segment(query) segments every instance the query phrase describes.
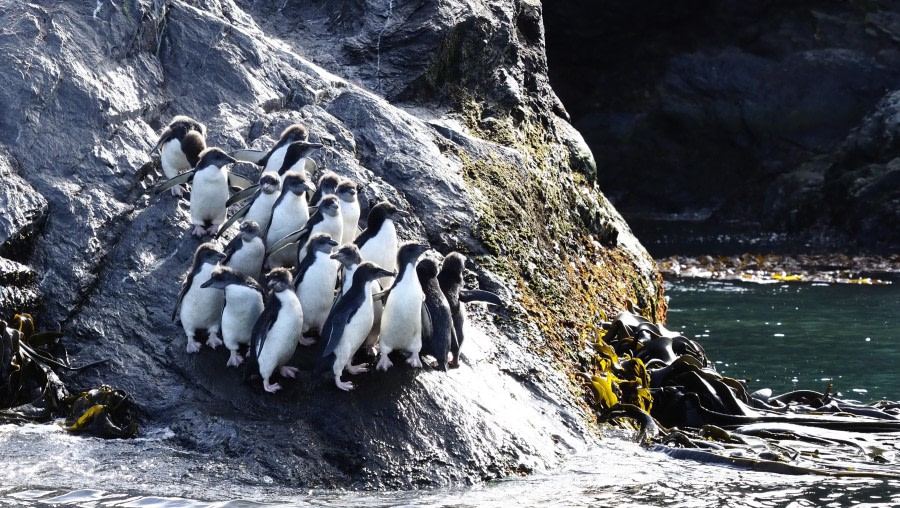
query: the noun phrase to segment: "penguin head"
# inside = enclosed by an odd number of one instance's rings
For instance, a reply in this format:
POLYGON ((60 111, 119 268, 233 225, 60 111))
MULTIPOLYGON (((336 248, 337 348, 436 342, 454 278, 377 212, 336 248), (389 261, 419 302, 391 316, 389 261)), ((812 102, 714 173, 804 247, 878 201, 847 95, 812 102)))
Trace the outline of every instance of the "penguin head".
POLYGON ((266 284, 267 288, 277 293, 286 290, 293 290, 291 271, 285 268, 275 268, 269 272, 266 276, 267 283, 266 284))
POLYGON ((224 167, 225 165, 237 162, 234 158, 230 156, 219 148, 213 147, 203 150, 199 155, 199 159, 196 165, 197 170, 202 170, 208 167, 215 167, 216 169, 224 167))
POLYGON ((254 221, 243 221, 240 226, 240 232, 242 236, 244 241, 251 241, 256 237, 260 236, 260 228, 258 223, 254 221))
POLYGON ((444 278, 462 281, 466 257, 458 252, 452 252, 445 257, 440 270, 440 274, 444 280, 444 278))
POLYGON ((341 201, 351 203, 357 201, 357 184, 353 181, 348 179, 344 179, 338 185, 335 192, 341 201))
POLYGON ((304 125, 297 123, 299 124, 292 124, 283 130, 280 136, 278 144, 284 144, 307 139, 308 137, 308 130, 304 125))
POLYGON ((212 288, 224 290, 228 285, 235 284, 248 285, 246 279, 248 278, 232 268, 224 266, 218 266, 213 271, 209 280, 208 280, 201 285, 202 288, 212 288))
POLYGON ((354 273, 353 280, 353 284, 364 283, 383 277, 391 277, 396 276, 395 272, 383 268, 369 261, 365 261, 360 264, 354 273))
POLYGON ((269 194, 275 193, 279 191, 281 185, 280 176, 276 173, 270 173, 263 173, 260 178, 259 183, 260 187, 264 193, 269 194))
POLYGON ((181 136, 178 136, 179 138, 185 134, 189 131, 196 131, 205 137, 206 129, 205 125, 185 115, 176 115, 171 121, 167 127, 174 132, 180 132, 181 136))
POLYGON ((303 140, 295 141, 291 143, 292 148, 298 151, 301 158, 307 157, 314 151, 319 149, 324 146, 320 143, 315 143, 307 141, 305 139, 303 140))
POLYGON ((310 238, 307 244, 307 252, 323 252, 329 254, 331 254, 333 247, 335 247, 339 244, 326 233, 317 233, 310 238))
POLYGON ((207 242, 198 246, 195 252, 194 261, 195 266, 202 264, 216 264, 221 260, 225 258, 225 254, 217 250, 215 243, 207 242))
POLYGON ((438 273, 438 263, 434 258, 426 257, 421 259, 416 267, 417 275, 421 281, 430 280, 436 277, 438 273))
POLYGON ((300 195, 304 193, 308 190, 314 190, 315 186, 310 182, 308 180, 304 172, 298 171, 289 171, 284 174, 283 185, 284 190, 292 192, 297 195, 300 195))
POLYGON ((403 266, 410 263, 415 264, 420 256, 425 252, 430 249, 430 245, 414 242, 406 242, 398 250, 397 258, 398 266, 403 266))
POLYGON ((361 258, 358 247, 354 244, 349 244, 341 247, 338 251, 331 255, 331 258, 337 260, 346 268, 351 266, 361 264, 361 258))
POLYGON ((337 216, 340 212, 340 204, 338 199, 336 195, 331 194, 323 197, 319 203, 318 210, 325 215, 333 217, 337 216))
POLYGON ((327 171, 318 179, 318 184, 322 194, 333 194, 335 193, 340 182, 340 176, 331 171, 327 171))
POLYGON ((399 217, 405 217, 410 216, 408 212, 399 209, 389 202, 384 201, 377 204, 370 210, 367 221, 369 225, 378 225, 387 220, 394 220, 399 217))

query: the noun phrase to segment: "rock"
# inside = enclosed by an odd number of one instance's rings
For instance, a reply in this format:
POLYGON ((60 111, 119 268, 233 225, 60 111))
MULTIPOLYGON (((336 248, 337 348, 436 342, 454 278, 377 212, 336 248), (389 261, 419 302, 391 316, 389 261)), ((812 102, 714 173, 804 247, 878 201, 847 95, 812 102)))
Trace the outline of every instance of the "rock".
MULTIPOLYGON (((568 289, 568 263, 595 270, 602 283, 580 286, 576 293, 607 313, 631 299, 659 320, 665 316, 662 286, 654 264, 615 210, 584 178, 594 163, 576 133, 566 123, 546 77, 539 4, 527 0, 480 5, 470 13, 467 3, 417 6, 357 1, 309 5, 222 1, 127 2, 90 5, 68 1, 11 5, 0 13, 0 66, 0 104, 16 104, 0 123, 0 144, 18 164, 17 175, 46 199, 46 219, 26 260, 44 305, 40 323, 61 323, 66 346, 79 365, 106 358, 109 362, 66 376, 76 386, 112 385, 128 392, 142 413, 142 429, 172 429, 174 451, 148 460, 171 461, 181 453, 206 456, 213 469, 237 476, 268 477, 282 485, 313 487, 414 487, 468 483, 551 467, 595 440, 566 372, 554 365, 553 355, 583 348, 583 339, 571 325, 554 327, 552 338, 537 330, 535 312, 542 311, 545 323, 565 318, 549 298, 568 289), (198 241, 189 236, 188 202, 151 192, 162 176, 147 154, 163 125, 176 114, 187 114, 207 124, 209 145, 229 149, 270 146, 285 126, 302 121, 327 147, 314 156, 318 166, 360 181, 363 212, 385 198, 414 214, 398 228, 403 239, 426 239, 440 251, 461 250, 469 256, 470 283, 480 282, 511 300, 511 310, 474 311, 461 368, 448 374, 399 368, 360 377, 358 391, 344 395, 327 384, 308 393, 315 351, 302 347, 294 359, 302 373, 276 396, 242 383, 240 373, 225 367, 227 353, 221 350, 186 355, 183 331, 169 317, 198 241), (455 40, 466 53, 452 55, 455 40)), ((237 171, 254 178, 259 170, 242 164, 237 171)))

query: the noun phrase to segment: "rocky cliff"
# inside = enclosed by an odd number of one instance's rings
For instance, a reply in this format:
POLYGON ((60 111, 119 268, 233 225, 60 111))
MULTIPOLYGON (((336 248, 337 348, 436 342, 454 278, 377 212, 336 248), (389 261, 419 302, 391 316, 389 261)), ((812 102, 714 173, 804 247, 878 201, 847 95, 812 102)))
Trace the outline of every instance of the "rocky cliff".
POLYGON ((752 229, 791 233, 791 241, 802 251, 804 239, 814 248, 894 251, 900 246, 896 227, 900 205, 896 168, 898 153, 892 136, 900 62, 900 11, 894 1, 844 2, 835 1, 745 2, 726 0, 616 2, 575 0, 545 4, 552 81, 598 160, 600 185, 627 217, 654 215, 698 217, 719 226, 719 232, 734 232, 734 221, 752 224, 752 229))
POLYGON ((550 467, 594 439, 574 374, 592 325, 631 300, 653 320, 665 318, 662 288, 654 264, 606 199, 592 185, 594 161, 548 83, 540 3, 534 1, 406 2, 353 0, 340 2, 126 0, 122 2, 0 2, 0 206, 0 306, 6 318, 15 308, 32 311, 44 327, 59 326, 76 364, 107 358, 107 363, 67 377, 76 387, 107 383, 125 389, 141 409, 143 429, 171 428, 173 453, 209 457, 205 474, 272 479, 279 484, 303 486, 404 487, 470 482, 550 467), (317 155, 317 165, 360 181, 364 208, 386 198, 414 214, 398 228, 403 239, 424 239, 441 252, 462 251, 470 258, 468 284, 501 293, 509 307, 475 314, 461 368, 448 374, 399 368, 361 377, 358 391, 346 395, 330 387, 307 392, 313 352, 302 350, 294 360, 305 371, 276 396, 242 383, 221 350, 185 355, 183 331, 170 320, 170 312, 198 241, 189 237, 187 202, 150 191, 162 179, 158 164, 147 156, 162 126, 176 114, 187 114, 207 124, 209 145, 231 149, 269 146, 286 125, 302 121, 326 148, 317 155))

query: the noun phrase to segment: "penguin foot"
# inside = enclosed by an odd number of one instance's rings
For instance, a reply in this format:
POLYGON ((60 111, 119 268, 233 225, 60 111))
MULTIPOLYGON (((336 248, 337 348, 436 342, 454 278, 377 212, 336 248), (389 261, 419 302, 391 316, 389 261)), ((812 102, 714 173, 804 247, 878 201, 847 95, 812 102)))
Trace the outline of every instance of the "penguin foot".
POLYGON ((203 345, 199 342, 190 338, 187 340, 186 353, 198 353, 203 345))
POLYGON ((316 339, 307 337, 301 335, 301 336, 298 340, 298 344, 305 346, 310 346, 315 344, 316 343, 316 339))
POLYGON ((240 353, 236 350, 231 352, 231 354, 227 362, 226 367, 237 367, 242 364, 244 360, 240 353))
POLYGON ((356 375, 361 373, 368 372, 369 366, 366 364, 353 365, 351 364, 346 367, 347 372, 352 375, 356 375))
POLYGON ((279 369, 279 373, 283 376, 289 378, 295 378, 300 369, 295 367, 285 366, 281 366, 279 369))
POLYGON ((264 387, 265 391, 272 393, 276 392, 282 388, 279 383, 270 384, 268 380, 269 379, 264 379, 264 387))
POLYGON ((176 185, 170 189, 172 195, 176 197, 181 197, 183 196, 185 191, 182 185, 176 185))
POLYGON ((339 376, 335 376, 335 380, 336 386, 340 389, 344 391, 352 391, 355 387, 353 383, 348 381, 347 382, 341 381, 339 376))
POLYGON ((377 364, 376 369, 380 371, 386 371, 393 366, 393 365, 389 358, 387 354, 382 354, 377 364))
POLYGON ((217 233, 220 225, 218 224, 213 224, 213 225, 206 229, 207 234, 212 235, 210 236, 215 236, 217 233))
POLYGON ((206 342, 207 346, 208 346, 213 349, 223 344, 223 341, 220 339, 214 334, 210 334, 210 336, 206 342))
POLYGON ((415 368, 422 368, 422 365, 423 366, 418 353, 413 353, 406 361, 407 364, 415 368))
POLYGON ((192 236, 202 237, 206 231, 206 230, 203 226, 199 225, 195 225, 191 233, 191 237, 192 236))

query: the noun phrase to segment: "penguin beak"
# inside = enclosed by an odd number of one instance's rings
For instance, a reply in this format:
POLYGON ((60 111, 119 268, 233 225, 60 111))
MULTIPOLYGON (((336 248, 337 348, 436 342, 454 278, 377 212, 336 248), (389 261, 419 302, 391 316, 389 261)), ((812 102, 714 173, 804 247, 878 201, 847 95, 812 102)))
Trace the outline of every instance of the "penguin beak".
MULTIPOLYGON (((338 245, 338 242, 332 239, 327 243, 331 246, 334 247, 338 245)), ((332 257, 334 257, 333 254, 332 257)))
POLYGON ((226 257, 226 255, 224 253, 218 252, 217 251, 216 256, 217 261, 221 261, 225 259, 226 257))
POLYGON ((305 182, 303 185, 307 191, 314 193, 316 190, 316 185, 311 182, 305 182))
POLYGON ((216 281, 211 278, 212 279, 209 279, 201 285, 201 288, 207 288, 214 287, 214 285, 216 281))
POLYGON ((394 214, 398 217, 409 217, 410 215, 410 213, 404 210, 397 210, 394 214))
POLYGON ((396 272, 389 270, 381 268, 380 268, 377 273, 379 277, 392 277, 396 276, 396 272))

